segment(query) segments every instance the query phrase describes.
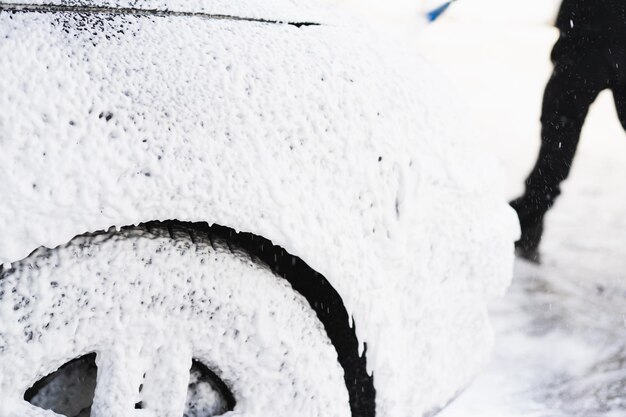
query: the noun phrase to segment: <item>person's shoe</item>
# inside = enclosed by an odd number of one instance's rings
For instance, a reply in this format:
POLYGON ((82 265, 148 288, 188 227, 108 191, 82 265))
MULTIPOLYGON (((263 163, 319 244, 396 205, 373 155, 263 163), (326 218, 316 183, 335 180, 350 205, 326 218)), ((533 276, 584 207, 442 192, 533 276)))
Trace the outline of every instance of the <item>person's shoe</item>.
POLYGON ((521 228, 521 236, 519 240, 515 242, 516 254, 520 257, 534 263, 540 263, 539 245, 543 234, 543 220, 546 210, 533 203, 528 198, 523 196, 510 202, 511 207, 517 212, 521 228))
POLYGON ((543 231, 543 219, 530 227, 522 228, 521 238, 515 242, 516 255, 528 261, 539 264, 541 260, 540 258, 539 245, 540 244, 543 231))

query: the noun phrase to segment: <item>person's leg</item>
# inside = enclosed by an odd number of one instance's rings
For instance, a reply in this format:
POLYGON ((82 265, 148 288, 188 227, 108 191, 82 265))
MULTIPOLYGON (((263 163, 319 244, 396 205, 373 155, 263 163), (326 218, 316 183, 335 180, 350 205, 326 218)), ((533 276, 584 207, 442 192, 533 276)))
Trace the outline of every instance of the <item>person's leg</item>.
POLYGON ((544 93, 541 121, 542 125, 541 136, 541 148, 535 165, 525 182, 525 194, 510 203, 519 215, 522 232, 521 238, 516 244, 519 253, 525 257, 536 260, 538 247, 543 231, 543 217, 560 193, 560 184, 568 176, 578 143, 584 120, 590 106, 601 90, 607 87, 609 76, 605 68, 599 48, 573 43, 563 45, 564 40, 560 40, 555 47, 552 55, 555 67, 544 93))

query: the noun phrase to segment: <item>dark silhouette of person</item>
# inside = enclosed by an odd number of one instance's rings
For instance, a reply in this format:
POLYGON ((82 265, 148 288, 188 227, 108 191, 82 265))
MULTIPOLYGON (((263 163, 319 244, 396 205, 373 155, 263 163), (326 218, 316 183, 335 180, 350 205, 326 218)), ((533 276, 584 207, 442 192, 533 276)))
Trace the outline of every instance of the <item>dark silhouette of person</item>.
POLYGON ((626 130, 626 0, 563 0, 556 22, 560 36, 552 51, 551 57, 554 69, 544 93, 541 120, 541 148, 535 165, 525 182, 525 193, 510 203, 519 216, 522 232, 520 240, 516 242, 516 250, 519 255, 532 261, 539 261, 538 249, 543 231, 544 216, 561 192, 560 183, 568 177, 579 139, 582 127, 590 106, 601 91, 608 88, 612 90, 619 120, 626 130))

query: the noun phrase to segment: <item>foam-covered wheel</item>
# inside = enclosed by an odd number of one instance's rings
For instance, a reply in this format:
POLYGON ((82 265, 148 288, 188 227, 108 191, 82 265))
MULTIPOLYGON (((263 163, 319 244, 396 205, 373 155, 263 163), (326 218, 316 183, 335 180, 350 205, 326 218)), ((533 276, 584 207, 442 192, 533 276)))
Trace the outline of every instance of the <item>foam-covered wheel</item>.
POLYGON ((55 249, 40 249, 0 274, 0 415, 4 417, 76 416, 109 417, 150 416, 169 417, 252 416, 347 417, 361 415, 347 377, 354 378, 356 364, 342 358, 310 301, 287 281, 245 250, 237 249, 226 240, 183 227, 138 227, 78 237, 66 245, 55 249))

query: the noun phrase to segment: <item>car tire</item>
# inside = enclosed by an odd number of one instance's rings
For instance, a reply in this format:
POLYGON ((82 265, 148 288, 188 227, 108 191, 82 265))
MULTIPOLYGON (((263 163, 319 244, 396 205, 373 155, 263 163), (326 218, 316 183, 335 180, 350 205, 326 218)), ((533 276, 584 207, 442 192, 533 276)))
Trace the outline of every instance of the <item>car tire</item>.
POLYGON ((221 415, 255 416, 260 415, 315 417, 375 416, 375 391, 342 300, 323 277, 313 271, 299 258, 293 257, 264 239, 222 227, 173 222, 153 223, 79 236, 66 245, 53 249, 40 248, 23 260, 0 272, 0 403, 0 415, 10 417, 76 416, 117 417, 148 414, 165 417, 207 417, 221 415))

